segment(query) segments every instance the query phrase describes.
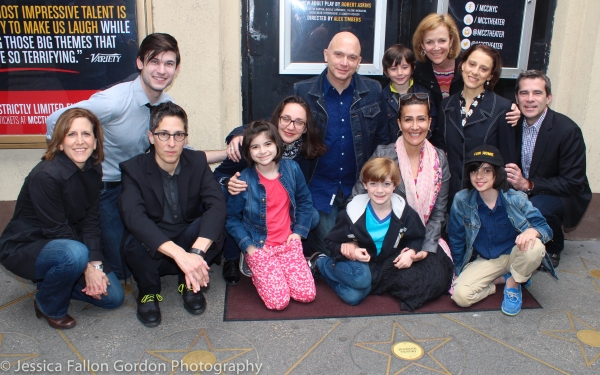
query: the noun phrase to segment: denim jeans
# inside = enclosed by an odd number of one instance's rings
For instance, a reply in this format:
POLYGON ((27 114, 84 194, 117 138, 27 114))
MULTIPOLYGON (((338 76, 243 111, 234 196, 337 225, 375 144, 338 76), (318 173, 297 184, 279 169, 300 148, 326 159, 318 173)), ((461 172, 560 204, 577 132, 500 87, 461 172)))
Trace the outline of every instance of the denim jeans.
POLYGON ((330 256, 330 251, 326 246, 324 240, 330 230, 334 227, 338 213, 339 213, 341 204, 343 203, 344 198, 342 193, 339 190, 332 205, 330 213, 328 214, 318 211, 319 217, 319 221, 317 227, 313 229, 311 224, 311 231, 308 237, 308 244, 312 252, 320 252, 330 256))
MULTIPOLYGON (((223 248, 223 256, 226 261, 231 260, 238 260, 240 256, 240 250, 237 244, 231 235, 225 230, 225 236, 223 248)), ((221 186, 226 202, 230 195, 226 187, 225 186, 221 186)))
POLYGON ((126 277, 123 273, 124 267, 120 250, 121 243, 124 231, 124 225, 121 218, 118 203, 118 198, 122 189, 121 185, 110 189, 103 190, 100 197, 100 222, 104 247, 103 252, 105 259, 119 280, 131 276, 130 270, 126 269, 126 277))
POLYGON ((549 254, 558 254, 564 249, 564 234, 562 230, 562 223, 564 212, 564 207, 560 197, 552 195, 537 195, 530 197, 530 201, 533 206, 538 209, 545 219, 548 225, 552 230, 553 234, 552 240, 545 244, 546 250, 549 254))
POLYGON ((322 257, 317 260, 317 265, 322 276, 339 297, 347 303, 351 305, 356 305, 366 298, 369 294, 371 290, 371 273, 368 263, 348 260, 346 261, 339 261, 334 264, 332 258, 328 257, 322 257))
POLYGON ((50 241, 41 251, 36 261, 35 270, 35 275, 38 282, 38 291, 35 296, 38 306, 43 313, 51 318, 61 318, 66 315, 70 299, 77 299, 101 307, 109 309, 120 306, 124 298, 124 293, 121 285, 112 271, 108 276, 110 283, 107 289, 108 296, 102 296, 100 301, 80 291, 84 287, 77 282, 87 267, 89 250, 83 243, 73 240, 59 239, 50 241))

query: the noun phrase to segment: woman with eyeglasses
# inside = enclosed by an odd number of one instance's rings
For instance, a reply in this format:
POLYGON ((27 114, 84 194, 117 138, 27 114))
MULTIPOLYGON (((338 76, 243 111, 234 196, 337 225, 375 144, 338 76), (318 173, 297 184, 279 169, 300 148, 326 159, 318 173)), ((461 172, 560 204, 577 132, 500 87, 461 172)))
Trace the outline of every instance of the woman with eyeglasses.
POLYGON ((37 282, 38 290, 33 299, 36 317, 45 319, 51 327, 58 329, 74 328, 77 322, 67 312, 70 300, 75 299, 108 309, 120 306, 124 297, 123 289, 114 273, 104 261, 102 250, 99 201, 102 188, 103 134, 99 120, 91 111, 79 108, 71 108, 62 113, 56 123, 50 142, 41 162, 35 166, 25 180, 18 197, 13 217, 0 237, 0 261, 5 268, 20 277, 37 282))
MULTIPOLYGON (((293 160, 298 163, 307 183, 309 182, 315 167, 317 158, 325 153, 327 149, 320 136, 308 104, 300 96, 289 96, 281 101, 275 108, 269 121, 276 126, 283 142, 283 158, 293 160)), ((240 136, 248 125, 244 125, 232 131, 227 138, 228 146, 226 150, 218 151, 206 151, 210 163, 222 161, 221 165, 214 170, 215 177, 224 188, 225 194, 237 194, 246 189, 246 183, 237 179, 239 173, 247 167, 246 161, 241 157, 240 150, 242 137, 240 136)), ((239 274, 236 263, 240 260, 240 249, 232 238, 228 234, 224 246, 224 253, 225 263, 223 267, 223 277, 228 284, 234 285, 239 282, 239 274)), ((244 263, 239 262, 245 276, 252 275, 244 263)), ((318 223, 318 212, 314 210, 313 220, 311 227, 315 227, 318 223)))
MULTIPOLYGON (((407 93, 399 96, 398 126, 401 133, 395 143, 379 146, 371 158, 386 157, 398 163, 400 171, 401 180, 394 192, 406 198, 406 202, 416 211, 425 227, 425 235, 420 248, 410 249, 403 249, 393 263, 384 264, 381 275, 383 279, 371 293, 376 295, 386 292, 402 300, 402 309, 414 310, 427 301, 437 298, 449 290, 453 274, 453 266, 448 245, 441 237, 446 211, 450 174, 447 161, 443 151, 433 146, 426 138, 431 124, 430 109, 430 99, 427 93, 407 93)), ((357 181, 352 195, 364 194, 366 190, 361 181, 357 181)))
POLYGON ((516 142, 514 128, 509 125, 506 119, 506 115, 511 109, 511 102, 491 91, 500 78, 502 63, 500 53, 495 49, 483 44, 476 44, 467 49, 462 56, 458 69, 462 76, 463 84, 462 90, 443 100, 439 112, 438 130, 432 138, 432 143, 446 152, 451 173, 448 210, 451 206, 455 194, 462 189, 469 176, 464 176, 464 161, 468 152, 476 147, 486 144, 498 148, 503 156, 506 163, 517 163, 516 142))

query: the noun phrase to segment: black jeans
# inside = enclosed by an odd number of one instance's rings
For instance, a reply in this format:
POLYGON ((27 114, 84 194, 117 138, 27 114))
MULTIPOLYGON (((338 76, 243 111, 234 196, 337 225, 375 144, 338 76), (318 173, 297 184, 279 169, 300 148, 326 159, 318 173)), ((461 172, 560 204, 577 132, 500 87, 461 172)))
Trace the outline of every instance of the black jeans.
POLYGON ((537 195, 530 197, 530 201, 535 208, 537 208, 547 221, 547 223, 553 232, 553 236, 552 240, 545 244, 546 250, 549 254, 558 254, 564 249, 564 234, 562 230, 562 224, 564 212, 564 207, 560 197, 552 195, 537 195))
MULTIPOLYGON (((155 294, 160 293, 161 289, 160 277, 167 275, 178 274, 178 284, 185 283, 185 276, 173 259, 158 252, 152 257, 150 253, 143 247, 140 241, 131 234, 129 234, 125 241, 124 247, 126 262, 133 275, 137 283, 140 297, 146 294, 155 294)), ((180 232, 170 239, 176 244, 189 252, 191 247, 198 237, 202 218, 198 218, 188 225, 183 225, 180 232)), ((222 246, 222 239, 211 246, 205 254, 205 259, 209 265, 219 252, 222 246)))

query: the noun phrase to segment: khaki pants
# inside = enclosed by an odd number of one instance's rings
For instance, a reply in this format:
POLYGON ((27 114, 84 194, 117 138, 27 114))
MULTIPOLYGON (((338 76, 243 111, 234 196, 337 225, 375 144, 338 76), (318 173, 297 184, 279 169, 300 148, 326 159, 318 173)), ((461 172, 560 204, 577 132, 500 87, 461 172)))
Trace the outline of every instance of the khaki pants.
POLYGON ((493 281, 498 277, 510 272, 517 283, 525 283, 531 276, 533 271, 537 269, 545 255, 545 247, 539 239, 536 240, 533 248, 522 253, 517 246, 514 246, 510 254, 506 254, 494 259, 487 260, 480 257, 474 261, 467 264, 457 279, 454 285, 454 293, 452 298, 460 307, 467 307, 495 293, 496 287, 493 281))

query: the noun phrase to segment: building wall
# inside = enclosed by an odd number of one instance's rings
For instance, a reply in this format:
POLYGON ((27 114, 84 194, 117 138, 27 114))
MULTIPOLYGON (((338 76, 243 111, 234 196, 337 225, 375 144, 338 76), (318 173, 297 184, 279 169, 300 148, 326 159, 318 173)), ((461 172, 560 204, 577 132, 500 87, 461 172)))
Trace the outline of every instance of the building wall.
POLYGON ((241 125, 241 92, 240 88, 241 60, 240 52, 241 46, 241 2, 237 0, 211 1, 179 0, 153 0, 153 32, 167 32, 177 38, 182 58, 180 71, 168 93, 188 112, 189 122, 189 144, 196 149, 216 149, 225 147, 224 138, 233 128, 241 125))
MULTIPOLYGON (((188 113, 189 121, 189 145, 197 149, 213 149, 224 148, 224 139, 231 129, 241 125, 241 93, 240 86, 241 60, 240 56, 241 4, 239 0, 206 1, 186 0, 138 0, 138 12, 142 13, 140 20, 147 18, 142 14, 146 6, 150 22, 146 25, 140 24, 141 35, 145 35, 145 29, 149 32, 165 32, 174 36, 178 41, 182 57, 180 72, 172 85, 167 91, 188 113)), ((24 179, 32 168, 39 162, 44 150, 26 149, 22 150, 0 150, 0 201, 16 200, 24 179)))
MULTIPOLYGON (((241 94, 240 85, 241 63, 241 0, 206 1, 184 0, 138 0, 138 11, 143 12, 144 6, 148 6, 148 32, 166 32, 172 34, 179 42, 182 55, 181 69, 173 85, 167 90, 189 114, 189 144, 196 149, 214 149, 224 147, 223 141, 228 132, 241 123, 241 94)), ((548 74, 552 78, 554 98, 552 108, 569 116, 581 126, 587 143, 588 175, 593 192, 600 192, 600 154, 591 141, 600 134, 600 111, 594 109, 600 108, 600 74, 591 74, 600 70, 600 40, 600 30, 597 21, 600 17, 600 2, 595 0, 560 0, 556 11, 548 74)), ((44 150, 0 150, 0 200, 15 200, 26 175, 40 159, 44 150)))
POLYGON ((548 73, 552 83, 553 100, 551 104, 551 108, 568 116, 578 124, 582 129, 587 148, 587 174, 593 193, 600 193, 600 149, 594 139, 598 140, 600 135, 600 76, 598 72, 600 68, 600 28, 598 22, 600 18, 600 1, 594 0, 559 0, 557 6, 554 22, 548 73))
POLYGON ((0 150, 0 201, 7 201, 16 200, 24 180, 32 168, 39 162, 45 151, 41 149, 10 149, 6 150, 0 150))

